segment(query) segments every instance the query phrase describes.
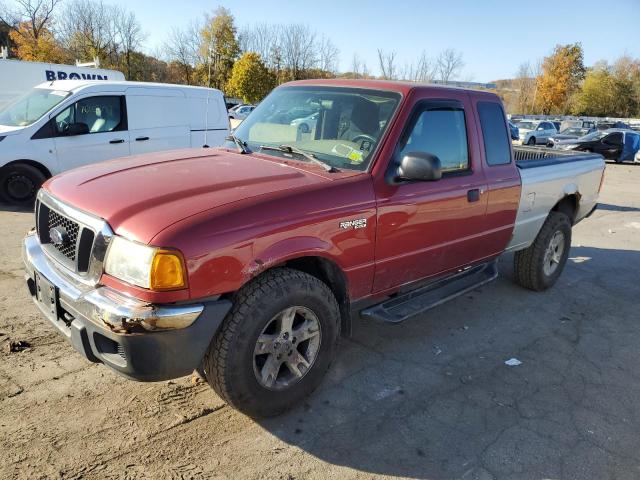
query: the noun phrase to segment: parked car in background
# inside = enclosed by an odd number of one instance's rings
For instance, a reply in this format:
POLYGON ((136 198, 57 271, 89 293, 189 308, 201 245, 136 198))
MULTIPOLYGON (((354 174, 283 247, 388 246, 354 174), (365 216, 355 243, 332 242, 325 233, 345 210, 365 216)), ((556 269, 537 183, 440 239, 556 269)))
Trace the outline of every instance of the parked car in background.
MULTIPOLYGON (((48 181, 39 192, 34 221, 38 228, 27 235, 22 246, 28 292, 48 322, 88 360, 102 363, 127 378, 154 382, 184 376, 197 369, 226 403, 252 416, 276 415, 303 401, 321 382, 337 351, 339 335, 349 335, 355 311, 368 321, 400 323, 493 280, 498 276, 497 259, 506 251, 514 252, 514 280, 525 288, 540 292, 554 286, 568 260, 573 226, 595 210, 605 162, 599 155, 511 146, 501 99, 493 93, 407 83, 358 80, 314 80, 289 83, 272 91, 220 149, 185 150, 109 162, 64 173, 48 181), (297 125, 273 121, 273 112, 283 112, 312 104, 320 111, 314 135, 301 133, 297 125)), ((581 295, 573 284, 562 282, 563 296, 581 295)))
POLYGON ((567 140, 556 142, 554 147, 563 150, 573 150, 596 153, 600 154, 606 158, 619 162, 627 160, 633 160, 635 154, 640 147, 640 134, 631 130, 625 129, 610 129, 603 131, 596 131, 580 138, 567 140))
POLYGON ((509 122, 510 136, 511 140, 519 140, 519 129, 517 125, 510 121, 509 122))
POLYGON ((565 129, 559 133, 550 137, 547 142, 547 147, 553 147, 556 142, 561 141, 575 139, 582 137, 586 135, 595 131, 595 127, 590 128, 582 127, 570 127, 565 129))
POLYGON ((56 64, 8 59, 0 59, 0 109, 22 96, 41 83, 59 80, 76 80, 125 81, 124 73, 118 71, 85 67, 77 67, 73 65, 56 64))
POLYGON ((563 131, 569 128, 583 128, 594 129, 596 124, 594 121, 577 119, 578 120, 563 120, 559 129, 559 131, 563 131))
POLYGON ((234 119, 243 120, 256 108, 252 105, 241 105, 236 108, 229 111, 228 115, 230 119, 234 119))
POLYGON ((548 138, 558 133, 557 129, 551 121, 523 120, 517 124, 519 131, 519 138, 521 143, 532 146, 540 144, 545 145, 547 142, 548 138))
POLYGON ((308 133, 315 129, 316 123, 319 115, 319 111, 306 117, 295 119, 291 121, 290 125, 297 126, 301 133, 308 133))
POLYGON ((222 92, 214 89, 149 83, 102 81, 65 80, 44 83, 31 90, 24 96, 0 111, 0 198, 15 204, 29 204, 46 178, 75 167, 123 156, 181 148, 221 145, 230 130, 222 92))

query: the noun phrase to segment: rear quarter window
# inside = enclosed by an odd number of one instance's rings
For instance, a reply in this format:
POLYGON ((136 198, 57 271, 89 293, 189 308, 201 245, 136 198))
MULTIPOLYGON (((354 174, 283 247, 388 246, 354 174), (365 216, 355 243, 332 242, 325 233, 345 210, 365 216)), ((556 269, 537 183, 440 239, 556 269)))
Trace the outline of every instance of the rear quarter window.
POLYGON ((478 102, 477 107, 480 120, 484 144, 486 161, 489 166, 508 164, 511 162, 511 155, 509 139, 503 110, 500 104, 493 102, 478 102))

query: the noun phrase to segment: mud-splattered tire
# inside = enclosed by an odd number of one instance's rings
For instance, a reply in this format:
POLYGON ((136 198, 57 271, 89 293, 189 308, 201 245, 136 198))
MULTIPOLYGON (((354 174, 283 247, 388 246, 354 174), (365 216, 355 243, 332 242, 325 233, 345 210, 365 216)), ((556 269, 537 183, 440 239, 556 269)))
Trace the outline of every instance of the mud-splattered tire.
POLYGON ((261 417, 277 415, 297 404, 320 384, 335 354, 340 331, 340 314, 336 299, 326 284, 311 275, 289 268, 278 268, 263 274, 238 291, 233 300, 233 306, 205 354, 203 369, 208 383, 228 404, 250 416, 261 417))
POLYGON ((571 242, 571 221, 565 214, 551 211, 533 244, 529 248, 516 252, 514 258, 514 273, 516 283, 528 289, 536 291, 543 291, 553 286, 564 269, 569 253, 571 242))

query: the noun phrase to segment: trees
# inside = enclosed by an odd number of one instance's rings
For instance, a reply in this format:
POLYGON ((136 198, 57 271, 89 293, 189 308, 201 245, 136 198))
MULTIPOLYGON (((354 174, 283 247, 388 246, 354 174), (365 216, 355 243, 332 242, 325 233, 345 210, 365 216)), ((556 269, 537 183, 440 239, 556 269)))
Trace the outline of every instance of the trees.
POLYGON ((626 56, 621 57, 611 66, 605 61, 598 62, 593 68, 589 69, 580 90, 575 94, 572 100, 572 113, 579 115, 629 117, 640 114, 640 61, 626 56))
POLYGON ((397 68, 395 63, 396 53, 395 51, 389 52, 385 52, 379 48, 377 51, 380 71, 381 73, 381 78, 387 80, 392 80, 396 79, 397 73, 397 68))
POLYGON ((199 50, 200 56, 206 61, 197 70, 201 84, 220 89, 224 88, 228 81, 235 61, 240 52, 236 34, 234 19, 229 10, 223 7, 218 7, 212 16, 207 15, 201 31, 201 42, 199 50))
POLYGON ((585 68, 583 62, 583 52, 580 43, 564 45, 557 45, 551 55, 544 58, 542 65, 542 73, 537 79, 537 86, 536 103, 539 111, 545 114, 561 114, 568 113, 570 106, 569 100, 578 89, 585 74, 585 68))
POLYGON ((536 76, 529 62, 525 62, 520 65, 515 79, 513 85, 517 92, 515 105, 518 113, 528 114, 533 112, 536 93, 536 76))
POLYGON ((4 4, 0 4, 0 22, 8 32, 9 38, 14 45, 14 54, 20 58, 35 61, 65 61, 64 52, 57 43, 53 35, 54 11, 61 0, 15 0, 13 10, 4 4))
POLYGON ((438 56, 436 61, 439 80, 445 83, 455 78, 460 72, 465 65, 463 60, 462 53, 450 48, 441 52, 438 56))
POLYGON ((194 23, 183 29, 174 27, 171 31, 168 40, 164 43, 164 48, 168 55, 169 59, 169 67, 173 77, 179 83, 183 83, 190 85, 194 83, 194 69, 197 62, 200 41, 199 34, 200 28, 194 23))
POLYGON ((234 64, 230 78, 226 86, 226 94, 241 98, 244 102, 251 103, 257 103, 273 89, 275 85, 275 80, 274 76, 267 68, 257 53, 253 52, 247 52, 240 57, 234 64))

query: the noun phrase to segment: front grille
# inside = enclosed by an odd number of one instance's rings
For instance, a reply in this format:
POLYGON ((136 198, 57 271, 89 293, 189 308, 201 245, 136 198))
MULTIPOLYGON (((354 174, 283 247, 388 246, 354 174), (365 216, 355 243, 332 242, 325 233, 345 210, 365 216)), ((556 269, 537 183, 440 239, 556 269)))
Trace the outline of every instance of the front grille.
POLYGON ((65 215, 39 200, 38 200, 35 207, 37 232, 41 244, 51 256, 71 270, 77 273, 86 273, 89 269, 91 253, 96 234, 92 229, 65 215), (64 243, 54 243, 51 238, 51 231, 54 227, 63 235, 64 243))
POLYGON ((76 258, 76 249, 80 227, 78 223, 70 219, 63 216, 54 210, 49 209, 48 218, 48 224, 49 232, 53 227, 58 227, 65 230, 68 240, 67 242, 63 244, 52 244, 61 254, 75 262, 76 258))

